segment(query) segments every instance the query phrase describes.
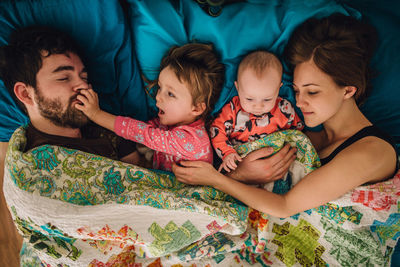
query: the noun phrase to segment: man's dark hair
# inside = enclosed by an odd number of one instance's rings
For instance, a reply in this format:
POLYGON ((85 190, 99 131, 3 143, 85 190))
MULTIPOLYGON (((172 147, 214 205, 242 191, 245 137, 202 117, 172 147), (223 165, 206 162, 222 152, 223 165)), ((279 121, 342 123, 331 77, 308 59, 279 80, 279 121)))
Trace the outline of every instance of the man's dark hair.
POLYGON ((73 39, 67 34, 61 31, 45 26, 32 26, 20 29, 12 33, 10 37, 9 44, 0 48, 0 76, 10 94, 19 106, 26 112, 24 104, 17 99, 14 93, 14 85, 18 82, 22 82, 29 86, 36 88, 37 85, 36 76, 42 66, 42 59, 53 54, 66 54, 69 52, 76 54, 83 60, 79 48, 73 39))

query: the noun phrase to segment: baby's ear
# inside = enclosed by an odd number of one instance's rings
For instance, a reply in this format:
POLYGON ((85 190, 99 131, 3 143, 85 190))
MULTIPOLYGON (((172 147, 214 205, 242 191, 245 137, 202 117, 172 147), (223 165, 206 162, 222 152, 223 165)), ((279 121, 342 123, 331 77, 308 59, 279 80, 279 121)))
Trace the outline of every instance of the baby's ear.
POLYGON ((206 105, 205 102, 200 102, 202 103, 197 103, 197 104, 193 106, 193 110, 192 110, 194 114, 194 115, 198 116, 202 114, 205 110, 206 109, 206 105))
POLYGON ((234 84, 236 88, 237 91, 238 89, 238 85, 237 81, 234 81, 234 84))

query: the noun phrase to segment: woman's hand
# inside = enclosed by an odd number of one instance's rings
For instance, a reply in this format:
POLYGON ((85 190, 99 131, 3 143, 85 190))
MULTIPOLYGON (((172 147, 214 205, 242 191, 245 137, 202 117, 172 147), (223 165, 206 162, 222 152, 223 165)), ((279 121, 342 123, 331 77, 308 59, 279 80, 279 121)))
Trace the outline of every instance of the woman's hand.
POLYGON ((187 184, 198 185, 205 185, 214 186, 221 177, 225 177, 217 171, 212 165, 206 162, 200 161, 181 161, 179 166, 174 163, 172 167, 173 172, 179 181, 187 184))
POLYGON ((273 152, 273 149, 269 147, 262 148, 251 153, 241 160, 237 168, 229 173, 227 175, 234 179, 247 183, 254 184, 262 184, 280 179, 286 174, 290 166, 296 158, 296 153, 297 149, 292 147, 287 143, 281 150, 274 155, 270 156, 273 152))

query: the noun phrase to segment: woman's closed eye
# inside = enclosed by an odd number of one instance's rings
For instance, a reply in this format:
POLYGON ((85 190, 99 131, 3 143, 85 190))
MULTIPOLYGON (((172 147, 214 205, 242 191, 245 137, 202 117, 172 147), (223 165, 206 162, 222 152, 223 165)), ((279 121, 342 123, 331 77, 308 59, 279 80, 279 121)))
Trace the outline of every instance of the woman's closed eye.
MULTIPOLYGON (((319 93, 318 91, 308 91, 307 94, 310 95, 315 95, 319 93)), ((300 93, 300 91, 298 90, 294 90, 295 95, 299 95, 300 93)))

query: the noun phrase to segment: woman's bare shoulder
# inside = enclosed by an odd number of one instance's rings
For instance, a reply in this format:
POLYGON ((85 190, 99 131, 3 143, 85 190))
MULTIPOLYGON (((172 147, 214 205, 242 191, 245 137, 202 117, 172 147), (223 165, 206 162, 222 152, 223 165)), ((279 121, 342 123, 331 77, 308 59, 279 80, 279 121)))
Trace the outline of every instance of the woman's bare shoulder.
POLYGON ((339 153, 336 157, 341 157, 349 166, 353 166, 353 168, 357 168, 361 171, 366 173, 364 174, 369 177, 368 182, 374 182, 383 180, 390 177, 395 171, 397 162, 396 153, 391 144, 380 138, 373 136, 367 136, 355 142, 339 153))

